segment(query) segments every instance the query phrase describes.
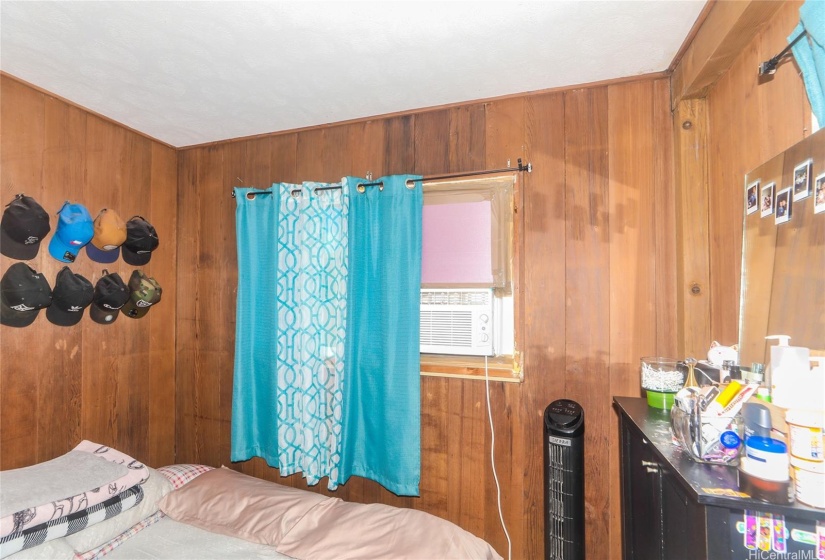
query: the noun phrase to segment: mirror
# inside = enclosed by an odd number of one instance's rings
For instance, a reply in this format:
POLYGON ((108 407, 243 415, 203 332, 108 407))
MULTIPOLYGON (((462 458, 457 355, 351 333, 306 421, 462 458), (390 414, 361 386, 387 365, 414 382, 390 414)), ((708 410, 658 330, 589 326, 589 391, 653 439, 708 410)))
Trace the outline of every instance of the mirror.
POLYGON ((790 345, 809 347, 814 355, 825 355, 825 129, 823 129, 748 173, 745 180, 742 275, 740 309, 740 364, 748 366, 754 362, 769 363, 771 342, 765 340, 766 335, 785 334, 791 337, 790 345))

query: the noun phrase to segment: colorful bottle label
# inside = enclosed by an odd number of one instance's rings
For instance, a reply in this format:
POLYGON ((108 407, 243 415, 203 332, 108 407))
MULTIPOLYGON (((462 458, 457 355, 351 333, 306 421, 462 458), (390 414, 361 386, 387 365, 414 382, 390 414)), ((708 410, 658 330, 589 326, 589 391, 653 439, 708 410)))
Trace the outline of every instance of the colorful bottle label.
POLYGON ((772 517, 770 513, 760 512, 757 519, 758 521, 757 548, 762 551, 770 551, 772 546, 772 536, 773 528, 772 517))
POLYGON ((774 552, 781 553, 785 553, 787 550, 787 546, 785 532, 784 516, 780 515, 773 515, 773 523, 772 546, 774 552))
POLYGON ((755 550, 757 546, 757 536, 758 528, 756 514, 750 510, 746 510, 744 514, 745 522, 744 545, 746 549, 755 550))

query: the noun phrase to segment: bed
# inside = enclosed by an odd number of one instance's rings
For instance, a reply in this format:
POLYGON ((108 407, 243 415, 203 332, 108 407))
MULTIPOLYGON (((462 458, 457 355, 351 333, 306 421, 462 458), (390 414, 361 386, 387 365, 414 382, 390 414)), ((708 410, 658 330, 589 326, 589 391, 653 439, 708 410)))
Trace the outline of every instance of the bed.
POLYGON ((377 504, 358 504, 254 478, 224 467, 216 468, 200 465, 174 465, 154 470, 115 449, 85 441, 69 453, 50 461, 21 469, 0 472, 0 557, 22 560, 47 558, 63 560, 130 559, 347 559, 502 559, 488 543, 447 521, 420 511, 377 504))

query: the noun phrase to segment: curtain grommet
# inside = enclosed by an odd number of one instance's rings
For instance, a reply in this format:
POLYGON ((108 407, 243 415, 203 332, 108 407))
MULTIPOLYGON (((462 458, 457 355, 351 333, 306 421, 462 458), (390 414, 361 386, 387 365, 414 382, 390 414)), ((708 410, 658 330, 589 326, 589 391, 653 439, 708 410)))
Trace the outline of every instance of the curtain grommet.
POLYGON ((356 190, 360 193, 364 193, 366 191, 366 187, 362 183, 358 183, 356 186, 356 190))
POLYGON ((406 188, 410 190, 414 190, 416 186, 416 180, 407 180, 405 183, 406 188))

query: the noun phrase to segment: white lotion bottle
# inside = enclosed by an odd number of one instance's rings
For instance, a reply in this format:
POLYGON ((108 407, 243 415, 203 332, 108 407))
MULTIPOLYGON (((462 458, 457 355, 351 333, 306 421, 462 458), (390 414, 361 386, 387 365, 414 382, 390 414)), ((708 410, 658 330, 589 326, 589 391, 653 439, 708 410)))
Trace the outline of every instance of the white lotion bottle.
POLYGON ((794 406, 795 389, 801 385, 799 378, 807 375, 810 369, 810 352, 808 348, 788 345, 790 337, 786 335, 772 335, 765 338, 769 340, 778 340, 778 344, 771 347, 771 399, 773 404, 786 409, 794 406))

